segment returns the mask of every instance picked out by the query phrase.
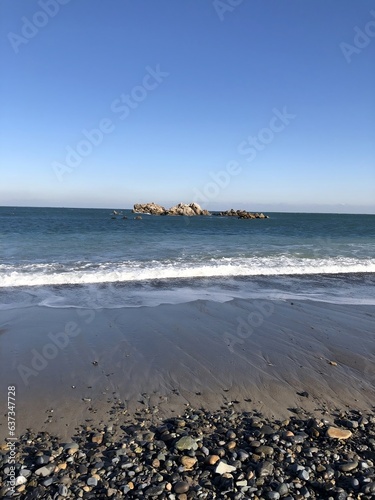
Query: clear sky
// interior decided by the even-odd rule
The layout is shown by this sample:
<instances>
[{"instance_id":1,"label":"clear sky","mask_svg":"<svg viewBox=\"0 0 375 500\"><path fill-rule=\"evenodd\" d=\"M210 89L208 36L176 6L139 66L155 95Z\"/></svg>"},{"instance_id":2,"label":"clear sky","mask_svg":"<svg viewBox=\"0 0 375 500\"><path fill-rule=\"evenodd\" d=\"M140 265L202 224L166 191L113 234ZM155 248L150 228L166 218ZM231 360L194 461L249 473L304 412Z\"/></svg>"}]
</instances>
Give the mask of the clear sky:
<instances>
[{"instance_id":1,"label":"clear sky","mask_svg":"<svg viewBox=\"0 0 375 500\"><path fill-rule=\"evenodd\" d=\"M0 48L1 80L0 154L1 166L0 205L130 208L136 202L154 201L164 205L195 201L210 209L245 208L257 210L319 211L375 213L375 4L370 0L40 0L1 0Z\"/></svg>"}]
</instances>

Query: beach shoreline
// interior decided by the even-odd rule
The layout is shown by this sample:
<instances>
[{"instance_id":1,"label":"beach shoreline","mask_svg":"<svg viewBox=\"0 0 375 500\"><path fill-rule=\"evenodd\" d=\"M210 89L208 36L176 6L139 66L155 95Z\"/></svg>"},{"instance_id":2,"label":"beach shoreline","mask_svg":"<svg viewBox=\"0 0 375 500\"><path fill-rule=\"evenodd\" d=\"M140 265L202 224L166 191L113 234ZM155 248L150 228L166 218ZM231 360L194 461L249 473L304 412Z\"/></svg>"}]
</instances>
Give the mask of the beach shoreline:
<instances>
[{"instance_id":1,"label":"beach shoreline","mask_svg":"<svg viewBox=\"0 0 375 500\"><path fill-rule=\"evenodd\" d=\"M182 413L188 408L203 408L214 411L225 405L234 405L237 411L258 411L270 418L286 418L300 408L311 414L323 415L337 409L371 411L375 398L375 366L374 329L375 306L365 305L332 304L314 301L262 300L234 299L224 303L201 300L183 304L165 304L155 307L126 308L94 310L87 309L34 307L2 311L0 326L2 347L0 360L3 397L8 386L16 386L17 434L21 435L28 428L38 431L47 431L67 439L87 420L97 424L109 421L113 406L121 406L128 416L144 409L162 419ZM7 436L6 415L0 418L0 436L3 443Z\"/></svg>"}]
</instances>

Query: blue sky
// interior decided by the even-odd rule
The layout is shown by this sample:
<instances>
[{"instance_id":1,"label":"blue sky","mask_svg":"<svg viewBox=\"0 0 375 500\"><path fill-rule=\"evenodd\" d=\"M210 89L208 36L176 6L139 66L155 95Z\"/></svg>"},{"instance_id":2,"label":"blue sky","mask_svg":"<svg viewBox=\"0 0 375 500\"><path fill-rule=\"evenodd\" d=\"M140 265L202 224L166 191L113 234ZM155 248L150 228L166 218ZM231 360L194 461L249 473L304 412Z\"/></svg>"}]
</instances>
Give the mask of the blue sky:
<instances>
[{"instance_id":1,"label":"blue sky","mask_svg":"<svg viewBox=\"0 0 375 500\"><path fill-rule=\"evenodd\" d=\"M0 205L95 207L130 207L136 202L154 201L166 206L193 200L210 209L245 208L263 210L356 212L375 213L375 10L373 1L331 0L110 0L2 0L0 7L1 112L0 123L1 168Z\"/></svg>"}]
</instances>

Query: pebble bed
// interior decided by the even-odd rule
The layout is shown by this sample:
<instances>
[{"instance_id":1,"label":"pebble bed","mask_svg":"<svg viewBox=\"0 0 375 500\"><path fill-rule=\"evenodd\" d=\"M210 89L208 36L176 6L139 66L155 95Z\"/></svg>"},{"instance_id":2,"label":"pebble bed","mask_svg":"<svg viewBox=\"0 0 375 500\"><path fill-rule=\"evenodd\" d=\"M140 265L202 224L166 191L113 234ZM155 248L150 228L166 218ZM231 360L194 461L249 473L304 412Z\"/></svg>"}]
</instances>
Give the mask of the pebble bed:
<instances>
[{"instance_id":1,"label":"pebble bed","mask_svg":"<svg viewBox=\"0 0 375 500\"><path fill-rule=\"evenodd\" d=\"M49 499L93 499L154 498L176 500L199 499L253 499L286 500L311 498L334 499L375 499L375 414L365 415L355 411L335 414L329 421L299 413L284 421L270 421L257 412L237 412L232 407L213 412L188 408L184 415L164 420L136 415L130 420L123 417L112 423L95 428L85 425L78 431L72 442L62 443L59 439L44 432L36 433L29 431L16 442L15 492L11 492L7 483L9 472L7 449L3 445L0 453L1 483L0 498Z\"/></svg>"}]
</instances>

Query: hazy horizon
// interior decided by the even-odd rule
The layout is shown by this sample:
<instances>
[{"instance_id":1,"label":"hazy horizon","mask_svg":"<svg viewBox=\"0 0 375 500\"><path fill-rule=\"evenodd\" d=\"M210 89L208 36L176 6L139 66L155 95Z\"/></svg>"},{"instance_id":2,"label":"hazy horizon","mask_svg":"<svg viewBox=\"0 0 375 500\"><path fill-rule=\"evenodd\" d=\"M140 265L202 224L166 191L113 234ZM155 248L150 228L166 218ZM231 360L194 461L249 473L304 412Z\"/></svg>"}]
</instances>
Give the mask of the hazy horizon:
<instances>
[{"instance_id":1,"label":"hazy horizon","mask_svg":"<svg viewBox=\"0 0 375 500\"><path fill-rule=\"evenodd\" d=\"M363 211L364 207L340 207L320 206L311 207L311 210L298 210L297 207L287 206L270 206L270 208L260 208L251 204L241 205L233 203L232 205L207 208L210 212L218 212L232 209L239 210L246 210L256 212L281 213L296 213L317 214L368 215L375 215L375 210L367 212ZM44 208L71 209L116 210L132 210L134 204L130 206L126 206L121 204L108 206L79 206L57 205L52 206L40 205L10 205L0 205L0 208ZM156 203L168 209L178 203ZM184 203L191 203L189 202L181 202Z\"/></svg>"}]
</instances>

